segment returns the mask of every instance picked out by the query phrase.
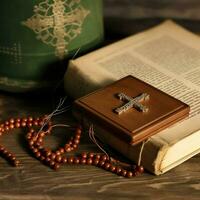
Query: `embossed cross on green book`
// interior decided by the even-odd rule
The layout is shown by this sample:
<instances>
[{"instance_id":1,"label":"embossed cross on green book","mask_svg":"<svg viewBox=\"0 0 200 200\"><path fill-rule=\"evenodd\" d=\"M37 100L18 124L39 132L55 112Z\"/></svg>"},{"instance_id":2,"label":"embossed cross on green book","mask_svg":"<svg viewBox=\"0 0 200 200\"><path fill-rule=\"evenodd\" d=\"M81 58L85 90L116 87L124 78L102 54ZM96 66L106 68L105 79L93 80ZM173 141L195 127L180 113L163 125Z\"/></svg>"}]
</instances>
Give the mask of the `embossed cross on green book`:
<instances>
[{"instance_id":1,"label":"embossed cross on green book","mask_svg":"<svg viewBox=\"0 0 200 200\"><path fill-rule=\"evenodd\" d=\"M0 40L0 89L17 92L33 90L34 89L50 87L61 78L67 64L62 61L69 59L80 48L79 52L84 52L98 45L103 39L102 1L103 0L33 0L29 1L25 0L11 0L13 1L2 0L0 10L1 15L0 20L1 27Z\"/></svg>"}]
</instances>

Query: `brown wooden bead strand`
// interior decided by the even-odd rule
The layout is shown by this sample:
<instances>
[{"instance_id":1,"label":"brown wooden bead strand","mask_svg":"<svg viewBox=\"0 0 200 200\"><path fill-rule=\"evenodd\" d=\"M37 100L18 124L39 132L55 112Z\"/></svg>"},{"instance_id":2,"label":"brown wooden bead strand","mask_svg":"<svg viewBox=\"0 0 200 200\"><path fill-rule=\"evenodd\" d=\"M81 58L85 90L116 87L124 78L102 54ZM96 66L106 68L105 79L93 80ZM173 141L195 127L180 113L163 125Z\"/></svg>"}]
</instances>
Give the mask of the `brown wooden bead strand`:
<instances>
[{"instance_id":1,"label":"brown wooden bead strand","mask_svg":"<svg viewBox=\"0 0 200 200\"><path fill-rule=\"evenodd\" d=\"M42 121L42 119L38 118L34 120L33 119L32 117L29 117L27 118L19 119L21 118L14 119L12 118L4 123L0 124L0 136L5 135L3 134L9 133L10 130L17 128L26 127L31 127L33 122L38 123ZM15 155L7 150L6 148L1 145L0 146L0 156L1 156L11 164L11 165L15 166L19 166L20 162L16 159Z\"/></svg>"},{"instance_id":2,"label":"brown wooden bead strand","mask_svg":"<svg viewBox=\"0 0 200 200\"><path fill-rule=\"evenodd\" d=\"M74 163L74 157L68 158L62 155L64 154L64 153L73 151L73 150L77 148L80 141L81 132L82 132L80 127L77 127L75 130L75 136L70 138L70 140L63 146L65 147L60 147L60 148L54 151L49 150L44 147L43 146L43 140L46 135L51 133L51 127L50 125L47 131L42 131L38 133L36 132L32 129L32 134L30 131L27 135L27 139L29 143L29 146L36 158L38 159L55 170L59 169L61 164L66 163ZM75 162L75 164L79 164L80 160L77 158Z\"/></svg>"},{"instance_id":3,"label":"brown wooden bead strand","mask_svg":"<svg viewBox=\"0 0 200 200\"><path fill-rule=\"evenodd\" d=\"M137 166L133 169L127 169L127 166L131 166L126 164L124 169L121 165L122 163L116 160L112 159L110 159L107 155L103 154L96 154L91 152L89 153L83 152L81 155L77 156L70 156L68 157L63 154L68 153L78 148L78 145L80 142L82 131L81 127L77 127L75 130L75 134L73 138L72 136L67 143L62 147L57 150L53 151L44 148L43 145L43 140L46 135L51 133L51 126L49 126L49 130L45 132L41 132L39 133L33 131L33 129L27 134L27 138L29 142L29 146L35 155L35 157L39 159L42 162L50 167L55 170L58 170L62 164L76 164L93 165L116 174L120 176L123 176L129 178L141 174L144 170L142 166Z\"/></svg>"},{"instance_id":4,"label":"brown wooden bead strand","mask_svg":"<svg viewBox=\"0 0 200 200\"><path fill-rule=\"evenodd\" d=\"M34 156L43 163L51 168L55 170L59 169L61 165L66 164L76 164L93 165L121 176L129 178L136 176L144 172L144 168L141 166L135 166L134 169L131 165L123 164L122 163L109 157L105 154L95 153L92 152L88 153L84 152L80 155L76 156L66 156L65 154L73 151L77 149L80 142L82 131L81 125L75 128L74 136L69 139L63 147L61 147L54 151L45 147L44 144L44 140L45 136L51 134L52 128L57 125L52 126L51 122L48 122L42 131L37 132L34 128L35 126L40 127L44 124L46 117L40 118L35 118L31 117L19 119L21 118L14 119L12 118L4 123L0 124L0 136L15 128L24 128L28 126L29 130L26 136L27 142L28 140L28 145ZM19 166L20 162L16 158L14 154L9 151L4 147L0 144L0 156L7 160L11 165L15 166Z\"/></svg>"}]
</instances>

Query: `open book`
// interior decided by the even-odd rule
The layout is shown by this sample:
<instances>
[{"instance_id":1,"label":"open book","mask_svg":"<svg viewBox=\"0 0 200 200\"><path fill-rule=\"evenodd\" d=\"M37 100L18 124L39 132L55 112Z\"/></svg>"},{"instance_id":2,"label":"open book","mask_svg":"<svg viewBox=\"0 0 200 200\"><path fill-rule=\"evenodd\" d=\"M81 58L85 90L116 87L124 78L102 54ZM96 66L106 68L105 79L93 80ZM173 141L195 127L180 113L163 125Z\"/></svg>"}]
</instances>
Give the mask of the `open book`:
<instances>
[{"instance_id":1,"label":"open book","mask_svg":"<svg viewBox=\"0 0 200 200\"><path fill-rule=\"evenodd\" d=\"M127 38L74 60L71 61L65 76L65 87L68 94L75 98L82 96L123 77L130 74L173 96L189 105L191 109L189 118L151 137L145 145L142 156L142 163L146 169L158 175L163 173L178 165L193 156L200 152L200 38L170 21L167 21L162 24L149 30ZM121 144L125 147L118 150L132 160L137 161L140 148L136 146ZM116 149L115 145L110 140L106 141Z\"/></svg>"}]
</instances>

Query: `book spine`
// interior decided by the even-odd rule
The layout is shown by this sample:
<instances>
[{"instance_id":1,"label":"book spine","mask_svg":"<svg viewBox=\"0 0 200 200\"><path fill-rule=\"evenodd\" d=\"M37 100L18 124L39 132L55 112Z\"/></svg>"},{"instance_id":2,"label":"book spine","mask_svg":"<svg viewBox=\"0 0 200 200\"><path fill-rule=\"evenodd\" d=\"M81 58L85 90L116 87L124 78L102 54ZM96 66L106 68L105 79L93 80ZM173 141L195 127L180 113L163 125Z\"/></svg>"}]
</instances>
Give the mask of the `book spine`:
<instances>
[{"instance_id":1,"label":"book spine","mask_svg":"<svg viewBox=\"0 0 200 200\"><path fill-rule=\"evenodd\" d=\"M108 132L107 130L100 126L87 116L80 111L76 109L73 109L73 114L77 120L79 120L83 125L85 130L89 129L91 123L94 127L95 135L96 136L102 141L106 143L119 152L132 161L133 161L137 164L139 157L139 156L141 149L141 143L137 145L134 146L130 144L128 144L118 138L112 133ZM161 169L160 168L161 165L165 155L169 148L169 145L168 145L161 140L162 141L153 140L155 139L150 138L146 144L145 143L144 148L142 152L142 156L141 163L147 171L148 171L156 175L159 175L163 173Z\"/></svg>"},{"instance_id":2,"label":"book spine","mask_svg":"<svg viewBox=\"0 0 200 200\"><path fill-rule=\"evenodd\" d=\"M71 97L75 99L76 99L96 90L111 83L115 81L117 79L111 74L107 72L109 71L103 70L103 69L96 66L93 68L90 66L80 66L82 65L76 63L76 61L72 60L69 63L64 79L64 86L67 93Z\"/></svg>"}]
</instances>

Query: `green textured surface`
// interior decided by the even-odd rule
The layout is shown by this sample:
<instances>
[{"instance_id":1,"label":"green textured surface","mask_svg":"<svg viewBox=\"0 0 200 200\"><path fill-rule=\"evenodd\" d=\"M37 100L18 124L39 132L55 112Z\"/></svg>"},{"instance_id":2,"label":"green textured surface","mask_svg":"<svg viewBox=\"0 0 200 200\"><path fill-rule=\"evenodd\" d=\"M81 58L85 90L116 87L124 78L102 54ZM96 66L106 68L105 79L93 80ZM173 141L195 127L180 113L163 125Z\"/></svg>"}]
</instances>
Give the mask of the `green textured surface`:
<instances>
[{"instance_id":1,"label":"green textured surface","mask_svg":"<svg viewBox=\"0 0 200 200\"><path fill-rule=\"evenodd\" d=\"M102 6L102 0L81 0L83 1L67 0L63 1L59 0L33 0L29 1L25 0L2 0L0 10L1 15L0 20L1 27L0 40L0 88L4 90L15 91L24 91L36 88L45 87L54 82L61 77L67 65L67 61L81 46L80 53L88 50L96 46L102 41L103 37ZM74 34L74 31L81 31L74 39L68 42L70 44L64 46L68 52L64 52L64 55L56 53L56 46L59 46L58 35L62 36L63 38L62 25L56 35L55 31L56 25L62 22L63 16L68 14L67 21L71 17L73 20L73 24L70 22L64 26L64 33ZM37 13L38 18L34 18L31 27L39 27L39 29L35 28L34 30L23 23L29 19ZM82 17L80 15L80 10L84 10L84 12L88 12L80 26L79 22ZM45 40L48 44L40 39L37 39L38 33L39 32ZM39 7L38 11L34 12L35 5ZM66 35L63 41L68 41L69 39ZM59 16L54 10L59 10ZM52 41L53 46L48 43ZM58 8L53 7L56 4ZM66 5L62 5L64 1ZM78 25L81 29L77 29ZM69 6L70 3L73 6ZM62 10L63 7L66 10ZM45 27L49 27L46 30ZM61 28L61 33L59 32Z\"/></svg>"}]
</instances>

